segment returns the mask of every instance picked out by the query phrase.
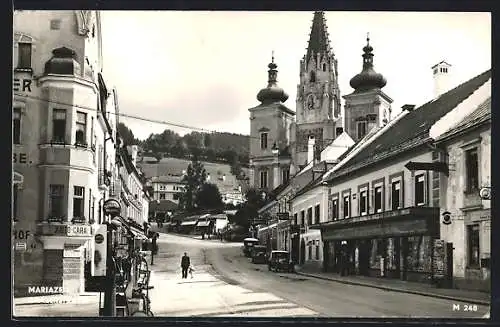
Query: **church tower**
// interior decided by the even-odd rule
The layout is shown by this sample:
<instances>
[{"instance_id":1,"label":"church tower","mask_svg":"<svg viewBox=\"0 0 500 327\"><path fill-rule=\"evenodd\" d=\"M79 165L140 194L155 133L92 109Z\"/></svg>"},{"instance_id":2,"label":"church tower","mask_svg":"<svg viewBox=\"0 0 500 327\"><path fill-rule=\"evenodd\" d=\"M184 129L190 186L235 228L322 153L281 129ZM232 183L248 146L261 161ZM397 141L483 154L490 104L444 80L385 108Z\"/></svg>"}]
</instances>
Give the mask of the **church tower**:
<instances>
[{"instance_id":1,"label":"church tower","mask_svg":"<svg viewBox=\"0 0 500 327\"><path fill-rule=\"evenodd\" d=\"M336 135L342 132L337 129L342 127L340 116L341 104L338 82L338 76L337 61L330 46L324 13L319 11L314 13L310 36L306 54L300 62L300 82L297 87L296 110L296 122L292 129L293 144L292 151L295 164L299 170L307 163L308 143L309 138L314 136L317 154L335 139Z\"/></svg>"},{"instance_id":2,"label":"church tower","mask_svg":"<svg viewBox=\"0 0 500 327\"><path fill-rule=\"evenodd\" d=\"M393 100L381 90L387 83L383 75L375 72L373 61L373 48L370 44L369 36L367 36L367 44L363 49L363 67L362 71L350 80L350 84L354 91L350 94L344 96L345 102L345 129L348 135L356 142L363 138L372 130L384 126L391 118L391 104Z\"/></svg>"},{"instance_id":3,"label":"church tower","mask_svg":"<svg viewBox=\"0 0 500 327\"><path fill-rule=\"evenodd\" d=\"M289 146L290 146L290 127L294 120L295 113L283 104L289 97L282 88L277 85L277 66L274 60L274 53L272 59L268 67L268 84L266 88L260 90L256 98L262 103L257 106L249 109L250 115L250 185L262 191L269 192L283 183L287 182L290 177L290 170L291 158Z\"/></svg>"}]
</instances>

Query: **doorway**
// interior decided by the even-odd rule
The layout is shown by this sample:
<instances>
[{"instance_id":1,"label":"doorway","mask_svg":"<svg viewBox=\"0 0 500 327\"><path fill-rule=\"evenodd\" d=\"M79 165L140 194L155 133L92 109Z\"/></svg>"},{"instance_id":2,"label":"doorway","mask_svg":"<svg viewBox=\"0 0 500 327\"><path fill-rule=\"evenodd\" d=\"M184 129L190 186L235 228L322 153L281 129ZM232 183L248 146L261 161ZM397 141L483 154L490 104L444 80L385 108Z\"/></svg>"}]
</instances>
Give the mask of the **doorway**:
<instances>
[{"instance_id":1,"label":"doorway","mask_svg":"<svg viewBox=\"0 0 500 327\"><path fill-rule=\"evenodd\" d=\"M305 262L305 244L304 239L301 239L300 252L300 265L303 265Z\"/></svg>"}]
</instances>

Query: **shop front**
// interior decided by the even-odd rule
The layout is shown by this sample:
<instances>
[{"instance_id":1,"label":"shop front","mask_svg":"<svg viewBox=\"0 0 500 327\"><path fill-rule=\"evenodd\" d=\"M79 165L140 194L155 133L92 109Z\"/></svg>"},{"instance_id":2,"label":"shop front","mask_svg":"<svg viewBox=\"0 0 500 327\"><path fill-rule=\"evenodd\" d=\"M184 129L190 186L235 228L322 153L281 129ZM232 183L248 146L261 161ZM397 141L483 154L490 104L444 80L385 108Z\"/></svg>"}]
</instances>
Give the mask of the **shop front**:
<instances>
[{"instance_id":1,"label":"shop front","mask_svg":"<svg viewBox=\"0 0 500 327\"><path fill-rule=\"evenodd\" d=\"M326 271L376 277L395 278L412 281L427 282L432 281L432 253L434 240L439 238L439 208L419 207L413 207L364 216L356 217L320 224L322 239L324 243L324 259L323 266Z\"/></svg>"}]
</instances>

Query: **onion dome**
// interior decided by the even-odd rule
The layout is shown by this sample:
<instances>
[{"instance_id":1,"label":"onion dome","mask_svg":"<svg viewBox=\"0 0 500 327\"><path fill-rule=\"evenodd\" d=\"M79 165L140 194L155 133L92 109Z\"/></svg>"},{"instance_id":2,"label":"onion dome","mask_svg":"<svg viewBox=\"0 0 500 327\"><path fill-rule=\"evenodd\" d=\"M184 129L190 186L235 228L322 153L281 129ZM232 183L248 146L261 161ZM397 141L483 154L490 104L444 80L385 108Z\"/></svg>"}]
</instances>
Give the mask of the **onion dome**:
<instances>
[{"instance_id":1,"label":"onion dome","mask_svg":"<svg viewBox=\"0 0 500 327\"><path fill-rule=\"evenodd\" d=\"M64 47L60 47L62 48L57 48L52 51L53 57L49 60L45 64L44 74L49 74L72 75L79 75L81 72L81 68L79 64L76 59L76 53L74 50Z\"/></svg>"},{"instance_id":2,"label":"onion dome","mask_svg":"<svg viewBox=\"0 0 500 327\"><path fill-rule=\"evenodd\" d=\"M374 89L380 89L384 87L387 82L383 75L374 71L373 66L373 47L369 43L369 37L367 37L367 45L363 49L364 53L363 55L363 68L362 72L353 77L350 81L350 85L356 92L367 91Z\"/></svg>"},{"instance_id":3,"label":"onion dome","mask_svg":"<svg viewBox=\"0 0 500 327\"><path fill-rule=\"evenodd\" d=\"M274 62L274 54L272 57L272 62L268 66L269 70L268 71L268 84L266 88L260 90L257 95L257 99L264 104L279 102L285 102L289 97L284 90L277 85L277 66Z\"/></svg>"}]
</instances>

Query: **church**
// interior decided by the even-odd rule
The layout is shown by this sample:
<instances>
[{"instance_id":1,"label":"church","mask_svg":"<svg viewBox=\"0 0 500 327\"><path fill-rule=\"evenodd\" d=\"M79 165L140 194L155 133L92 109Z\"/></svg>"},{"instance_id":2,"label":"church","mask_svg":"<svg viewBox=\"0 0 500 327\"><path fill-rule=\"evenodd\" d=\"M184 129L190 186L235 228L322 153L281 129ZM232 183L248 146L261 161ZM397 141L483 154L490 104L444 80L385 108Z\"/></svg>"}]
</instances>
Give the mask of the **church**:
<instances>
[{"instance_id":1,"label":"church","mask_svg":"<svg viewBox=\"0 0 500 327\"><path fill-rule=\"evenodd\" d=\"M374 70L373 50L368 37L362 53L362 71L349 81L353 91L345 96L344 117L341 113L341 94L338 83L338 62L330 45L324 13L319 11L314 13L310 35L306 52L300 63L300 78L297 88L295 111L285 104L289 97L285 90L278 86L278 66L273 57L268 66L268 85L257 93L257 100L261 103L250 109L250 185L260 190L268 192L289 181L289 179L315 162L323 161L328 158L322 158L329 149L337 146L335 142L342 134L343 145L347 140L351 145L362 139L371 131L385 125L390 120L392 99L381 90L386 84L385 78Z\"/></svg>"}]
</instances>

